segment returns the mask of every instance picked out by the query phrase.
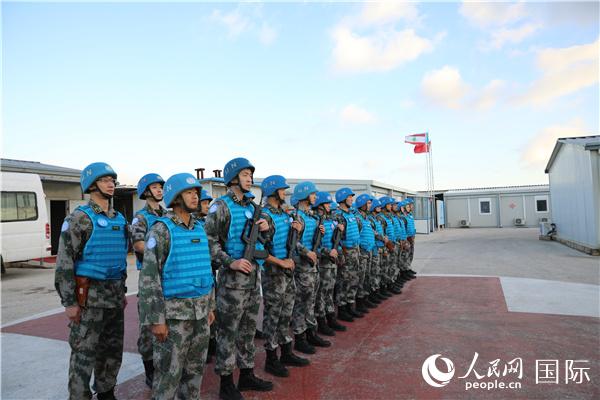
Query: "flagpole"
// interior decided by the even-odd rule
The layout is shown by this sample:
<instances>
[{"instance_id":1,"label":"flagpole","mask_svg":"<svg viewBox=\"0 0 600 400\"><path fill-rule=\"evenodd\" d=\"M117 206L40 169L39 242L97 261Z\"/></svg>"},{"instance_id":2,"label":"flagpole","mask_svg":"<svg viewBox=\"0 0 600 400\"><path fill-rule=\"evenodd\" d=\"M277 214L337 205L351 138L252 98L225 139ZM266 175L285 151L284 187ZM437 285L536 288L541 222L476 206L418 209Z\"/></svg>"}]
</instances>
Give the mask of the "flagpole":
<instances>
[{"instance_id":1,"label":"flagpole","mask_svg":"<svg viewBox=\"0 0 600 400\"><path fill-rule=\"evenodd\" d=\"M432 210L436 210L437 209L435 199L435 193L434 178L433 161L432 146L429 146L429 150L430 156L429 160L430 164L430 177L431 181L432 201ZM435 223L433 229L435 230L436 226L435 227Z\"/></svg>"},{"instance_id":2,"label":"flagpole","mask_svg":"<svg viewBox=\"0 0 600 400\"><path fill-rule=\"evenodd\" d=\"M426 165L427 175L427 194L428 198L427 211L427 233L428 235L430 231L431 209L430 205L431 191L430 185L431 181L431 178L430 173L431 175L429 160L429 133L427 130L426 142L427 150L426 155L426 159L427 167Z\"/></svg>"}]
</instances>

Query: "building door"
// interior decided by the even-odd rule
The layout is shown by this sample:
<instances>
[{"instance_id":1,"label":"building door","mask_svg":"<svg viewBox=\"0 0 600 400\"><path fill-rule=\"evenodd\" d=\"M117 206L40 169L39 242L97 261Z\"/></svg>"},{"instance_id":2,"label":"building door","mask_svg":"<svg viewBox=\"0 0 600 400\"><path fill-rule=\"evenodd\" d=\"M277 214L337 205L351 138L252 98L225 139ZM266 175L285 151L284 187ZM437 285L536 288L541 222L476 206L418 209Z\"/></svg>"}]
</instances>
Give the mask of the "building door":
<instances>
[{"instance_id":1,"label":"building door","mask_svg":"<svg viewBox=\"0 0 600 400\"><path fill-rule=\"evenodd\" d=\"M62 225L67 214L67 201L61 200L50 200L50 222L51 244L51 255L57 255L58 246L61 230Z\"/></svg>"}]
</instances>

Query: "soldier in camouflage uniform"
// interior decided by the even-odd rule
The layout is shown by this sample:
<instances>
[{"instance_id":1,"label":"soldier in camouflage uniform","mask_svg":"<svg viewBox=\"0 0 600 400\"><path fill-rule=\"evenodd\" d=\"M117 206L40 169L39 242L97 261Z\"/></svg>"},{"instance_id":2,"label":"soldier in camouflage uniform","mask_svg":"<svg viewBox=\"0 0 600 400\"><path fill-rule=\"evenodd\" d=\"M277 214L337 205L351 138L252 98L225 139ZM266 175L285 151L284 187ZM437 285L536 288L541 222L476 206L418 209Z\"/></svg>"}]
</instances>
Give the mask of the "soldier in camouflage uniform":
<instances>
[{"instance_id":1,"label":"soldier in camouflage uniform","mask_svg":"<svg viewBox=\"0 0 600 400\"><path fill-rule=\"evenodd\" d=\"M154 368L153 399L199 399L202 379L209 339L209 325L213 322L215 305L208 239L202 226L191 214L197 208L201 186L194 176L188 173L179 173L169 178L165 184L165 204L174 209L154 223L147 236L140 279L139 298L141 323L149 327L154 336L153 347Z\"/></svg>"},{"instance_id":2,"label":"soldier in camouflage uniform","mask_svg":"<svg viewBox=\"0 0 600 400\"><path fill-rule=\"evenodd\" d=\"M215 371L220 377L220 399L243 399L240 392L246 390L270 391L273 387L272 383L256 377L253 372L255 351L254 338L260 302L260 278L259 269L264 260L247 260L242 257L246 246L242 239L242 235L253 215L255 206L244 194L250 191L253 181L254 166L245 158L236 158L226 164L224 170L224 182L229 189L226 195L216 200L210 208L205 227L209 238L213 267L218 267L217 298L217 349ZM237 388L233 382L233 373L236 363L240 370L240 376ZM269 225L263 218L257 222L261 232L268 231ZM259 243L257 249L263 248Z\"/></svg>"},{"instance_id":3,"label":"soldier in camouflage uniform","mask_svg":"<svg viewBox=\"0 0 600 400\"><path fill-rule=\"evenodd\" d=\"M319 217L323 217L323 224L325 231L322 240L322 245L319 257L319 273L320 283L316 299L315 314L318 326L318 332L328 336L334 336L336 331L346 331L346 327L338 323L335 314L334 291L337 273L337 267L338 249L334 247L334 234L338 228L342 232L345 225L339 223L337 216L332 215L331 210L332 196L326 192L318 192L313 207Z\"/></svg>"},{"instance_id":4,"label":"soldier in camouflage uniform","mask_svg":"<svg viewBox=\"0 0 600 400\"><path fill-rule=\"evenodd\" d=\"M269 255L261 272L264 305L263 326L264 343L266 354L265 371L280 377L286 377L290 374L285 366L305 366L309 364L309 360L296 356L292 351L292 339L289 333L290 323L294 304L296 287L293 275L295 264L288 249L288 240L293 228L297 234L301 231L302 225L297 221L290 222L291 218L284 211L282 207L285 202L285 190L289 187L283 176L273 175L264 179L261 184L262 195L267 197L267 203L264 209L264 218L269 224L268 236L270 240L266 244ZM281 358L277 357L277 347L281 347Z\"/></svg>"},{"instance_id":5,"label":"soldier in camouflage uniform","mask_svg":"<svg viewBox=\"0 0 600 400\"><path fill-rule=\"evenodd\" d=\"M315 354L314 346L323 347L328 347L332 344L317 335L317 323L314 313L315 303L319 285L318 257L314 247L314 239L317 229L324 233L324 227L320 225L311 208L316 199L317 187L311 182L300 182L295 186L293 198L298 201L296 216L301 221L303 228L297 246L297 251L294 256L295 265L294 278L296 285L296 294L292 318L292 328L295 335L295 349L306 354Z\"/></svg>"},{"instance_id":6,"label":"soldier in camouflage uniform","mask_svg":"<svg viewBox=\"0 0 600 400\"><path fill-rule=\"evenodd\" d=\"M374 303L379 303L388 298L380 293L381 277L382 259L386 250L385 245L388 241L387 237L385 235L383 226L379 216L381 209L379 199L373 198L370 210L370 213L368 217L374 226L375 238L375 242L376 246L373 251L369 284L371 292L369 300Z\"/></svg>"},{"instance_id":7,"label":"soldier in camouflage uniform","mask_svg":"<svg viewBox=\"0 0 600 400\"><path fill-rule=\"evenodd\" d=\"M390 278L392 282L392 288L402 289L402 285L398 280L400 273L402 262L402 257L403 245L406 238L406 233L396 212L397 208L396 201L392 198L390 202L386 207L387 214L392 221L395 234L395 252L391 275Z\"/></svg>"},{"instance_id":8,"label":"soldier in camouflage uniform","mask_svg":"<svg viewBox=\"0 0 600 400\"><path fill-rule=\"evenodd\" d=\"M339 206L338 213L341 222L344 226L344 231L342 239L343 259L342 264L338 269L338 276L336 282L336 292L338 308L338 318L343 321L351 322L356 318L361 318L365 315L354 308L356 295L360 278L360 263L359 256L360 252L359 248L360 236L358 222L355 215L351 210L353 202L354 192L349 188L346 187L338 189L336 193L336 200Z\"/></svg>"},{"instance_id":9,"label":"soldier in camouflage uniform","mask_svg":"<svg viewBox=\"0 0 600 400\"><path fill-rule=\"evenodd\" d=\"M398 244L399 251L398 264L398 273L395 282L401 289L407 280L408 264L408 255L410 246L407 240L407 231L406 218L401 214L400 207L401 202L395 202L393 206L393 211L395 218L398 222L400 234Z\"/></svg>"},{"instance_id":10,"label":"soldier in camouflage uniform","mask_svg":"<svg viewBox=\"0 0 600 400\"><path fill-rule=\"evenodd\" d=\"M143 176L139 181L137 187L138 198L147 201L144 208L136 212L130 228L131 232L131 238L136 257L136 265L138 270L141 270L142 266L145 241L146 235L149 229L158 218L164 215L166 211L160 204L163 198L163 187L164 181L161 176L155 173L150 173ZM154 371L153 362L153 349L152 340L153 336L149 326L143 325L139 317L139 335L137 343L139 352L142 357L145 373L145 382L147 386L152 387L152 383ZM140 311L138 301L138 318ZM140 284L138 281L138 288Z\"/></svg>"},{"instance_id":11,"label":"soldier in camouflage uniform","mask_svg":"<svg viewBox=\"0 0 600 400\"><path fill-rule=\"evenodd\" d=\"M400 294L400 289L394 287L392 277L395 271L397 246L396 245L396 232L390 211L393 200L391 197L385 196L379 199L381 204L382 212L380 216L383 220L385 225L384 230L386 235L390 242L386 245L387 251L387 255L384 259L384 264L382 278L383 295Z\"/></svg>"},{"instance_id":12,"label":"soldier in camouflage uniform","mask_svg":"<svg viewBox=\"0 0 600 400\"><path fill-rule=\"evenodd\" d=\"M407 235L407 239L409 247L407 258L408 274L409 279L414 279L416 276L416 272L410 268L413 260L414 254L414 242L416 231L414 221L414 217L412 213L414 201L412 198L408 198L403 202L404 204L405 211L403 211L401 206L401 211L404 216L406 220Z\"/></svg>"},{"instance_id":13,"label":"soldier in camouflage uniform","mask_svg":"<svg viewBox=\"0 0 600 400\"><path fill-rule=\"evenodd\" d=\"M370 283L371 275L377 271L370 270L373 260L373 252L376 248L376 232L372 223L369 217L373 197L368 194L362 194L357 197L355 204L357 211L356 215L359 223L360 237L360 279L356 299L357 309L361 312L368 313L370 308L375 308L378 303L371 302L369 298L371 291Z\"/></svg>"},{"instance_id":14,"label":"soldier in camouflage uniform","mask_svg":"<svg viewBox=\"0 0 600 400\"><path fill-rule=\"evenodd\" d=\"M122 360L123 348L125 293L128 241L128 230L125 218L113 209L110 202L115 190L116 172L106 163L93 163L86 167L81 174L82 192L91 194L89 203L74 210L65 220L62 226L55 273L55 286L69 320L71 353L69 371L69 398L74 400L91 399L90 380L93 371L95 379L94 385L99 400L114 399L114 388Z\"/></svg>"}]
</instances>

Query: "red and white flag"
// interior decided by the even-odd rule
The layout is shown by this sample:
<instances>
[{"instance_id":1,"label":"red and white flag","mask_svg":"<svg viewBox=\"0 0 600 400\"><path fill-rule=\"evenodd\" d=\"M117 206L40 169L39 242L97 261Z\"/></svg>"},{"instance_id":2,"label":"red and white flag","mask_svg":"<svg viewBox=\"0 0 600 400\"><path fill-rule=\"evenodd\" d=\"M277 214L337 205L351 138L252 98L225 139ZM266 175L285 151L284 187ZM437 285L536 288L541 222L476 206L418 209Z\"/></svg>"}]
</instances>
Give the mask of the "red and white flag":
<instances>
[{"instance_id":1,"label":"red and white flag","mask_svg":"<svg viewBox=\"0 0 600 400\"><path fill-rule=\"evenodd\" d=\"M417 134L414 134L406 136L405 137L405 143L413 144L417 145L418 144L427 144L429 141L428 137L428 133L421 133Z\"/></svg>"}]
</instances>

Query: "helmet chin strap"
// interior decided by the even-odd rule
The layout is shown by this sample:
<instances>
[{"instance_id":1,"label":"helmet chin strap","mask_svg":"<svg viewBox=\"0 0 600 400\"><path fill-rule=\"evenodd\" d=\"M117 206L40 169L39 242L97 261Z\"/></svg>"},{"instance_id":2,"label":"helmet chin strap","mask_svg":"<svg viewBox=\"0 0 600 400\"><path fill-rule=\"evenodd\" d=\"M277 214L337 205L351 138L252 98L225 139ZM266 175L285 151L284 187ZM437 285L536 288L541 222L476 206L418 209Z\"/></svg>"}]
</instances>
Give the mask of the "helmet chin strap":
<instances>
[{"instance_id":1,"label":"helmet chin strap","mask_svg":"<svg viewBox=\"0 0 600 400\"><path fill-rule=\"evenodd\" d=\"M101 194L105 199L110 200L113 198L113 195L108 195L110 194L104 193L96 184L95 189L90 190L90 192L97 192Z\"/></svg>"}]
</instances>

